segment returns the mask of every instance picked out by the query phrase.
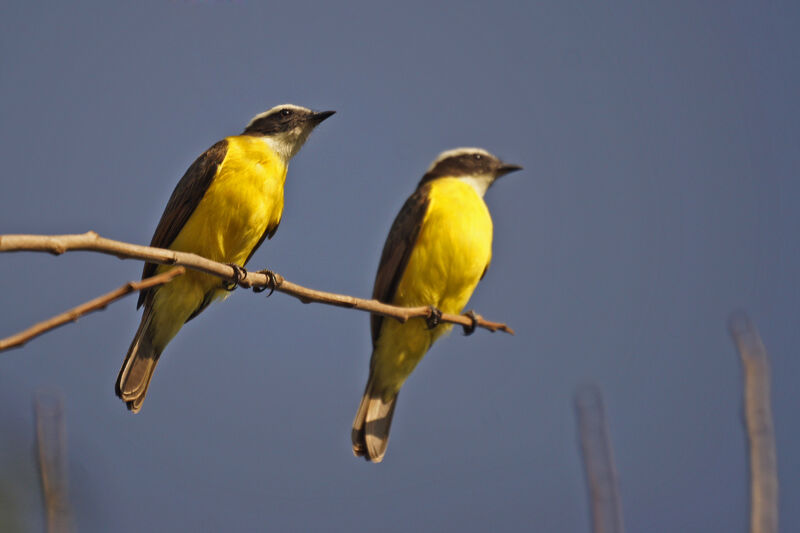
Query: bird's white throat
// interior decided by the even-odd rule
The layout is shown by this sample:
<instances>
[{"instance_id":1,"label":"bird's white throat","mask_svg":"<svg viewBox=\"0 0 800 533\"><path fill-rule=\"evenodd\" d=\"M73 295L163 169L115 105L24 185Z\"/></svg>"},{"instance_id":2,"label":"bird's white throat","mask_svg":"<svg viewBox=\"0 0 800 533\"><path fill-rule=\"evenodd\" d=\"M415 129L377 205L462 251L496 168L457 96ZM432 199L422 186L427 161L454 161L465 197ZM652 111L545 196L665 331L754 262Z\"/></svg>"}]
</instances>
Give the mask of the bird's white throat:
<instances>
[{"instance_id":1,"label":"bird's white throat","mask_svg":"<svg viewBox=\"0 0 800 533\"><path fill-rule=\"evenodd\" d=\"M480 196L483 197L494 179L494 176L487 174L479 175L462 176L457 178L473 187Z\"/></svg>"},{"instance_id":2,"label":"bird's white throat","mask_svg":"<svg viewBox=\"0 0 800 533\"><path fill-rule=\"evenodd\" d=\"M261 137L262 140L274 151L279 155L285 164L288 164L290 160L294 157L303 145L311 133L311 129L305 129L298 127L289 131Z\"/></svg>"}]
</instances>

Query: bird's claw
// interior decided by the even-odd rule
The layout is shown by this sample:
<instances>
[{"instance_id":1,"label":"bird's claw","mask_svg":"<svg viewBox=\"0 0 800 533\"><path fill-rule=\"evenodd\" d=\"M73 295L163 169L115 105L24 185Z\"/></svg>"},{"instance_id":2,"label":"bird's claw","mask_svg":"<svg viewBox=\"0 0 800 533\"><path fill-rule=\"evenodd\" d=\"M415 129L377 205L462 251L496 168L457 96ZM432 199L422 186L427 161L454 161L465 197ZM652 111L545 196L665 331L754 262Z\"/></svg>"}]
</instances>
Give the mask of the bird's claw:
<instances>
[{"instance_id":1,"label":"bird's claw","mask_svg":"<svg viewBox=\"0 0 800 533\"><path fill-rule=\"evenodd\" d=\"M233 269L234 273L234 281L223 281L223 288L227 291L232 291L236 289L241 281L246 278L247 272L245 268L234 263L228 263L227 265Z\"/></svg>"},{"instance_id":2,"label":"bird's claw","mask_svg":"<svg viewBox=\"0 0 800 533\"><path fill-rule=\"evenodd\" d=\"M471 335L475 332L478 322L479 315L476 314L474 310L470 310L463 314L470 318L472 322L470 326L463 326L464 335L467 336Z\"/></svg>"},{"instance_id":3,"label":"bird's claw","mask_svg":"<svg viewBox=\"0 0 800 533\"><path fill-rule=\"evenodd\" d=\"M430 312L426 319L425 318L428 329L433 329L440 324L442 315L442 311L435 307L434 305L429 306Z\"/></svg>"},{"instance_id":4,"label":"bird's claw","mask_svg":"<svg viewBox=\"0 0 800 533\"><path fill-rule=\"evenodd\" d=\"M277 286L277 279L274 272L266 269L257 272L263 274L268 278L267 284L263 286L255 286L251 289L256 293L260 293L270 288L270 292L267 295L267 297L271 296Z\"/></svg>"}]
</instances>

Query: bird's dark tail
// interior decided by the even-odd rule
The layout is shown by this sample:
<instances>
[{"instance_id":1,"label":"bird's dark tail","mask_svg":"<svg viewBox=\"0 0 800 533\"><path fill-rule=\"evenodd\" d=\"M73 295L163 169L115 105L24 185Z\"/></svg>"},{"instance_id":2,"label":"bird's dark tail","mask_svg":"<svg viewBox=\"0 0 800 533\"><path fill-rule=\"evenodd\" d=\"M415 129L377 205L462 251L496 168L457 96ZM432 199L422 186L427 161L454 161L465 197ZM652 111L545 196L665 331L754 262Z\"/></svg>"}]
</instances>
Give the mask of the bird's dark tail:
<instances>
[{"instance_id":1,"label":"bird's dark tail","mask_svg":"<svg viewBox=\"0 0 800 533\"><path fill-rule=\"evenodd\" d=\"M117 396L126 402L128 409L135 413L139 411L145 398L149 385L161 351L154 346L152 340L153 335L151 330L152 318L152 308L146 305L140 325L130 347L118 377L115 388Z\"/></svg>"},{"instance_id":2,"label":"bird's dark tail","mask_svg":"<svg viewBox=\"0 0 800 533\"><path fill-rule=\"evenodd\" d=\"M382 461L388 445L389 433L398 393L392 393L389 398L383 398L383 391L376 390L374 378L370 377L363 397L354 421L351 435L354 455L358 457L362 456L369 461L377 463Z\"/></svg>"}]
</instances>

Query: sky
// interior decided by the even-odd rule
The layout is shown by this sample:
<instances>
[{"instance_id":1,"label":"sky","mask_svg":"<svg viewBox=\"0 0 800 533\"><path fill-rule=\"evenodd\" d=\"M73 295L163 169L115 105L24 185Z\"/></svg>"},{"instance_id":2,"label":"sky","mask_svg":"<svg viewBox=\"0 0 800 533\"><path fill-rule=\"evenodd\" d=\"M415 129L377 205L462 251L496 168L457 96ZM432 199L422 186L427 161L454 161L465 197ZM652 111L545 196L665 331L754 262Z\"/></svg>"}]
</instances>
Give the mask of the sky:
<instances>
[{"instance_id":1,"label":"sky","mask_svg":"<svg viewBox=\"0 0 800 533\"><path fill-rule=\"evenodd\" d=\"M460 146L480 146L526 170L506 177L485 196L494 220L493 262L468 305L489 319L510 323L517 335L455 332L435 345L402 390L384 463L372 465L351 456L350 428L367 376L371 337L366 314L239 291L189 323L164 352L141 414L131 415L113 393L114 381L139 320L133 296L0 356L0 492L18 529L40 530L44 521L35 460L32 397L42 389L64 397L71 506L79 531L487 531L589 532L590 519L572 401L579 386L593 382L603 391L627 530L655 532L747 531L748 484L740 363L725 326L730 312L744 308L758 326L770 355L783 531L800 529L800 453L798 326L800 119L800 8L792 2L413 2L5 2L0 19L0 233L78 234L92 229L105 237L146 245L174 186L193 159L222 137L239 133L253 115L285 102L338 112L316 130L289 168L283 221L275 237L259 249L248 266L273 269L302 286L368 297L381 249L394 216L438 152ZM1 337L140 277L140 262L76 251L60 256L23 253L0 255Z\"/></svg>"}]
</instances>

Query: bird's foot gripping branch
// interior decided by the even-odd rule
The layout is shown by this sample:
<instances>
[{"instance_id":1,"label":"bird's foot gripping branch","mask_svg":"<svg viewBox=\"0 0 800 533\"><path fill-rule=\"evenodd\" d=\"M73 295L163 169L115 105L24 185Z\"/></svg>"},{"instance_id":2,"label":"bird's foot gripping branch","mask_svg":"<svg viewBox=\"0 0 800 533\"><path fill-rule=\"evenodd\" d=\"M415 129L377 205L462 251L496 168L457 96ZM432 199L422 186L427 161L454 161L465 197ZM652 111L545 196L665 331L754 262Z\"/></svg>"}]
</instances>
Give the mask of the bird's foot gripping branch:
<instances>
[{"instance_id":1,"label":"bird's foot gripping branch","mask_svg":"<svg viewBox=\"0 0 800 533\"><path fill-rule=\"evenodd\" d=\"M258 273L266 275L268 279L267 284L259 286L252 287L253 293L259 293L263 292L268 289L270 292L266 295L267 297L271 296L280 283L278 280L278 275L270 270L265 269L257 272ZM283 279L281 276L281 280Z\"/></svg>"}]
</instances>

